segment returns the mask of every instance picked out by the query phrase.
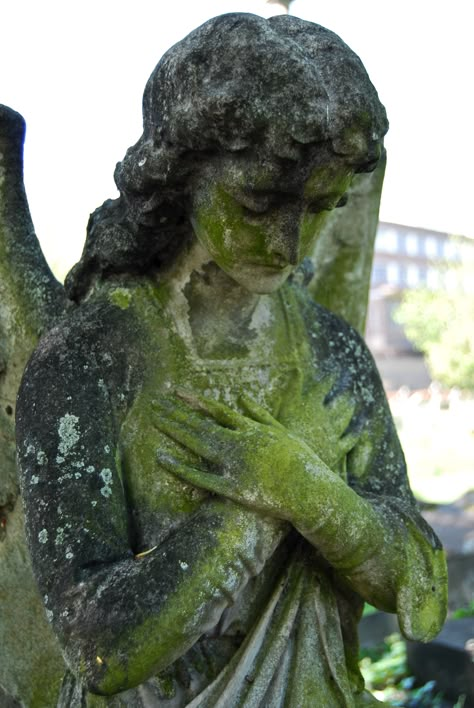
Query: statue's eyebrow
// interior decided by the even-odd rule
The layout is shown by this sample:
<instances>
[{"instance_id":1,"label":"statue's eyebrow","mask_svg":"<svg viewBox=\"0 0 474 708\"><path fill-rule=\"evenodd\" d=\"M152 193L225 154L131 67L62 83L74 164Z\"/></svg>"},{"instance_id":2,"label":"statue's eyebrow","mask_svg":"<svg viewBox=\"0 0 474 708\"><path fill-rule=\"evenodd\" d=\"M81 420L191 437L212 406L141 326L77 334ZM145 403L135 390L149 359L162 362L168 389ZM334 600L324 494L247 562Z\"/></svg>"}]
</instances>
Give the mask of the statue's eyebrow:
<instances>
[{"instance_id":1,"label":"statue's eyebrow","mask_svg":"<svg viewBox=\"0 0 474 708\"><path fill-rule=\"evenodd\" d=\"M266 184L260 181L260 184L245 184L240 188L243 193L251 194L262 197L276 195L283 197L285 196L289 197L301 195L303 189L303 185L299 185L295 183L287 183L285 184L273 182L273 184Z\"/></svg>"}]
</instances>

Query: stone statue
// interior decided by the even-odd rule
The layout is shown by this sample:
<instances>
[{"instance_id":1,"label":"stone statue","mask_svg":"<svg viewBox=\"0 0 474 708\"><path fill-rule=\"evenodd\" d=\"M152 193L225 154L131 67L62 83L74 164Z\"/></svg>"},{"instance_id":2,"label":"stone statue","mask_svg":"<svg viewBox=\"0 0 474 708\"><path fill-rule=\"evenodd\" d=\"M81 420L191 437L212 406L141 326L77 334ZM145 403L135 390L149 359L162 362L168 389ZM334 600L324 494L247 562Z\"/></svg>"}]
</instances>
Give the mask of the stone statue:
<instances>
[{"instance_id":1,"label":"stone statue","mask_svg":"<svg viewBox=\"0 0 474 708\"><path fill-rule=\"evenodd\" d=\"M321 282L307 284L313 272L308 263L331 220L331 209L342 206L354 176L373 171L381 159L387 123L384 111L359 59L336 35L321 27L286 15L267 20L248 14L230 14L210 20L166 53L149 79L143 98L144 134L115 170L120 197L106 202L91 216L83 255L66 280L66 292L74 303L41 340L25 370L17 406L17 443L27 530L34 569L45 609L67 663L59 698L59 706L330 707L378 704L365 690L357 663L357 627L364 601L397 615L404 636L427 641L438 633L446 612L446 566L438 539L422 519L408 485L404 459L374 363L356 329L314 301Z\"/></svg>"}]
</instances>

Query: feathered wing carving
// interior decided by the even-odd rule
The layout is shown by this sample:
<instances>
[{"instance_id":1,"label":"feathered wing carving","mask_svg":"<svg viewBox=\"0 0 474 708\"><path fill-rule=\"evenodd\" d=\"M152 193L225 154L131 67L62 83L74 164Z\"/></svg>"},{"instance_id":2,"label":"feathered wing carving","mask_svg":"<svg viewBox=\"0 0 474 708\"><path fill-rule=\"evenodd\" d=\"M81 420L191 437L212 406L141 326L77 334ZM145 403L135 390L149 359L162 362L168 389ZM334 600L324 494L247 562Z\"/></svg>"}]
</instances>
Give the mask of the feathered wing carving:
<instances>
[{"instance_id":1,"label":"feathered wing carving","mask_svg":"<svg viewBox=\"0 0 474 708\"><path fill-rule=\"evenodd\" d=\"M348 203L344 207L333 211L321 236L318 238L312 258L315 269L315 274L308 287L315 300L343 318L352 325L363 335L367 313L371 273L380 202L386 163L385 153L374 172L356 175L348 194Z\"/></svg>"},{"instance_id":2,"label":"feathered wing carving","mask_svg":"<svg viewBox=\"0 0 474 708\"><path fill-rule=\"evenodd\" d=\"M64 671L64 664L55 638L47 621L34 579L26 545L22 506L16 473L14 424L16 394L25 365L42 332L51 327L66 310L67 299L63 288L51 273L34 232L23 183L23 145L25 126L23 118L8 107L0 105L0 603L0 704L9 704L8 699L13 698L30 708L55 704L55 696Z\"/></svg>"}]
</instances>

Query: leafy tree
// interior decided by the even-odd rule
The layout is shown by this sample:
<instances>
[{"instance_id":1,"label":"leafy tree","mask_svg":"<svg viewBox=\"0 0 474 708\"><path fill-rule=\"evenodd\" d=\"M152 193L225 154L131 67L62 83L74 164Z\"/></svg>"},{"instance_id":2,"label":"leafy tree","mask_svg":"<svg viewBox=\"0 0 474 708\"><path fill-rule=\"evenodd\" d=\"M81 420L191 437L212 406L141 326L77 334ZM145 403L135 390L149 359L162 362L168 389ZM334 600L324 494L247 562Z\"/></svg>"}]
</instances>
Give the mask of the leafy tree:
<instances>
[{"instance_id":1,"label":"leafy tree","mask_svg":"<svg viewBox=\"0 0 474 708\"><path fill-rule=\"evenodd\" d=\"M453 243L463 258L458 266L444 266L439 274L444 286L437 290L419 289L406 292L401 305L395 313L395 319L403 325L407 336L425 356L433 378L447 386L457 386L464 389L474 390L474 263L473 255L474 246L463 244L453 238Z\"/></svg>"}]
</instances>

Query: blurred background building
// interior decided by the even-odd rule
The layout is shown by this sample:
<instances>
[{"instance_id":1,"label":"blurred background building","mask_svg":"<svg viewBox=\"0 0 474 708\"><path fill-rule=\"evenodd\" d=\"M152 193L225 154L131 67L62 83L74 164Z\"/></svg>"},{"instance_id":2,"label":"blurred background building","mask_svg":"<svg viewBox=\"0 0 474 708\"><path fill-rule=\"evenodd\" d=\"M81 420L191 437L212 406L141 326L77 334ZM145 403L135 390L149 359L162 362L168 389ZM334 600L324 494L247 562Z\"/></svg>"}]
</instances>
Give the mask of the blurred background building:
<instances>
[{"instance_id":1,"label":"blurred background building","mask_svg":"<svg viewBox=\"0 0 474 708\"><path fill-rule=\"evenodd\" d=\"M432 290L449 289L455 285L456 270L453 266L460 265L467 251L474 251L474 241L463 237L452 238L447 233L393 223L380 222L378 227L372 276L366 335L367 342L376 360L386 387L392 390L404 385L412 389L428 388L430 377L422 356L405 335L402 325L396 322L394 315L402 300L404 294L407 290L423 287Z\"/></svg>"}]
</instances>

